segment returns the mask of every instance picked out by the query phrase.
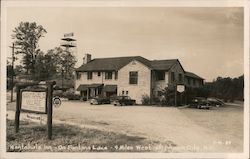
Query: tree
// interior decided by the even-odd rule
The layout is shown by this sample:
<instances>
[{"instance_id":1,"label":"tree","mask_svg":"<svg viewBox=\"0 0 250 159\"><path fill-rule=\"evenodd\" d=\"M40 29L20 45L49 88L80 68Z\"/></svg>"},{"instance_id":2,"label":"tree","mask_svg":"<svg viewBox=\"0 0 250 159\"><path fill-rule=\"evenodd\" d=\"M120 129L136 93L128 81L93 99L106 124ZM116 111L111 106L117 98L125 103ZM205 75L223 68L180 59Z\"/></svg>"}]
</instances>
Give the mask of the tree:
<instances>
[{"instance_id":1,"label":"tree","mask_svg":"<svg viewBox=\"0 0 250 159\"><path fill-rule=\"evenodd\" d=\"M209 96L214 97L220 98L222 99L234 101L232 100L244 100L244 75L241 76L237 78L235 78L226 77L226 78L219 77L215 80L209 84L205 84L205 87L208 91L209 89Z\"/></svg>"},{"instance_id":2,"label":"tree","mask_svg":"<svg viewBox=\"0 0 250 159\"><path fill-rule=\"evenodd\" d=\"M40 51L36 56L36 61L34 67L36 70L34 74L34 79L37 80L46 80L57 79L59 75L61 78L62 69L64 72L63 78L64 77L71 77L71 74L72 76L74 70L74 66L76 62L75 57L69 52L65 51L61 48L60 47L56 47L56 48L49 50L45 55L44 53Z\"/></svg>"},{"instance_id":3,"label":"tree","mask_svg":"<svg viewBox=\"0 0 250 159\"><path fill-rule=\"evenodd\" d=\"M40 25L37 25L36 22L21 22L18 27L16 27L13 31L12 38L15 39L15 45L20 47L19 48L17 54L22 54L24 55L22 60L25 70L26 68L26 73L31 73L31 75L34 75L35 71L35 65L37 57L37 56L40 52L40 50L38 47L38 42L41 37L43 37L44 34L47 33L45 29Z\"/></svg>"},{"instance_id":4,"label":"tree","mask_svg":"<svg viewBox=\"0 0 250 159\"><path fill-rule=\"evenodd\" d=\"M64 72L64 76L67 77L71 77L73 73L75 64L76 62L75 56L73 55L68 51L64 50L60 47L56 47L56 48L49 50L47 54L46 55L51 57L51 60L53 60L53 64L55 67L57 73L60 73ZM51 62L47 61L49 65L49 63Z\"/></svg>"}]
</instances>

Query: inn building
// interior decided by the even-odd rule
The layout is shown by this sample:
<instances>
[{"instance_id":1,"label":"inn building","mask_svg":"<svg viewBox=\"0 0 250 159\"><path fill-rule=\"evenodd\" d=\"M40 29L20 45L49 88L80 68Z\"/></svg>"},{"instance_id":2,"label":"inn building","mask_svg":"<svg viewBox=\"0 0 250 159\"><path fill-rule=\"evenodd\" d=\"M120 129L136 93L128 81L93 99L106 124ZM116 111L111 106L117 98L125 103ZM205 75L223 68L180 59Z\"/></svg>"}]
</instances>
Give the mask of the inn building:
<instances>
[{"instance_id":1,"label":"inn building","mask_svg":"<svg viewBox=\"0 0 250 159\"><path fill-rule=\"evenodd\" d=\"M159 91L163 90L167 87L173 86L179 84L185 85L187 87L199 87L203 86L204 79L193 73L185 71L182 66L178 59L158 60L149 60L143 57L139 56L120 57L106 58L99 58L91 59L91 54L85 54L85 56L83 59L83 63L80 67L76 69L76 74L75 87L77 92L81 94L81 96L88 99L97 96L104 96L108 97L114 95L127 95L136 100L136 103L141 104L142 96L145 95L149 96L151 98L158 96Z\"/></svg>"}]
</instances>

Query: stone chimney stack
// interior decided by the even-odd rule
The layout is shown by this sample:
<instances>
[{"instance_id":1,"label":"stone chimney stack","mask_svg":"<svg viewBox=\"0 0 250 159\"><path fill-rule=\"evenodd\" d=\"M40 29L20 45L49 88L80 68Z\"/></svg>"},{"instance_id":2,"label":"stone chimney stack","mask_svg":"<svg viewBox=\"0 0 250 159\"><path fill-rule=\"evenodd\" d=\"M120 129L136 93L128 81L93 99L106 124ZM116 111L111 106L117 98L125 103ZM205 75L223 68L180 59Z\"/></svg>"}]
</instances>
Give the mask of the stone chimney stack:
<instances>
[{"instance_id":1,"label":"stone chimney stack","mask_svg":"<svg viewBox=\"0 0 250 159\"><path fill-rule=\"evenodd\" d=\"M85 54L85 56L83 58L83 64L87 64L90 60L91 62L91 54Z\"/></svg>"}]
</instances>

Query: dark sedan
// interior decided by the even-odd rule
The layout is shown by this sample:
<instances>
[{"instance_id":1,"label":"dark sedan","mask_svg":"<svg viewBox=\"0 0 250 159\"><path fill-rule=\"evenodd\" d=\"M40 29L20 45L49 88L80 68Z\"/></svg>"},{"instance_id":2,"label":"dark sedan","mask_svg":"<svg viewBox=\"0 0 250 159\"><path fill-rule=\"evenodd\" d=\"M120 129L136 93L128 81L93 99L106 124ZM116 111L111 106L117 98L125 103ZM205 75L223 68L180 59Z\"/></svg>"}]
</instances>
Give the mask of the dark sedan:
<instances>
[{"instance_id":1,"label":"dark sedan","mask_svg":"<svg viewBox=\"0 0 250 159\"><path fill-rule=\"evenodd\" d=\"M93 105L106 104L110 104L111 103L109 98L102 97L104 98L100 97L97 97L90 99L90 104Z\"/></svg>"},{"instance_id":2,"label":"dark sedan","mask_svg":"<svg viewBox=\"0 0 250 159\"><path fill-rule=\"evenodd\" d=\"M117 96L115 100L113 102L114 106L121 105L121 106L126 105L135 105L135 100L130 98L129 96Z\"/></svg>"},{"instance_id":3,"label":"dark sedan","mask_svg":"<svg viewBox=\"0 0 250 159\"><path fill-rule=\"evenodd\" d=\"M195 98L191 101L190 106L191 107L195 107L199 109L210 109L211 108L211 104L207 99L203 98L196 97L198 98Z\"/></svg>"}]
</instances>

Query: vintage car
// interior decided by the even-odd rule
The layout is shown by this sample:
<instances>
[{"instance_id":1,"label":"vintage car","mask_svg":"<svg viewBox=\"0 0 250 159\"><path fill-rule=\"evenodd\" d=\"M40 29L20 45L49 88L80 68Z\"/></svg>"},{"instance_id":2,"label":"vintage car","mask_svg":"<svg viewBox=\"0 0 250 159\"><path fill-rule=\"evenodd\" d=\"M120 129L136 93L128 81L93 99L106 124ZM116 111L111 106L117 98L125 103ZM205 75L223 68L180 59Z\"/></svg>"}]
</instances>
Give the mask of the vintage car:
<instances>
[{"instance_id":1,"label":"vintage car","mask_svg":"<svg viewBox=\"0 0 250 159\"><path fill-rule=\"evenodd\" d=\"M200 109L210 109L212 107L210 102L206 99L204 98L199 97L195 98L191 101L190 106L190 107L194 107Z\"/></svg>"},{"instance_id":2,"label":"vintage car","mask_svg":"<svg viewBox=\"0 0 250 159\"><path fill-rule=\"evenodd\" d=\"M108 104L110 104L111 103L109 98L103 97L96 97L89 100L89 101L91 105Z\"/></svg>"},{"instance_id":3,"label":"vintage car","mask_svg":"<svg viewBox=\"0 0 250 159\"><path fill-rule=\"evenodd\" d=\"M213 107L214 106L218 107L224 105L224 102L216 98L207 98L207 99L210 103Z\"/></svg>"},{"instance_id":4,"label":"vintage car","mask_svg":"<svg viewBox=\"0 0 250 159\"><path fill-rule=\"evenodd\" d=\"M135 100L130 98L129 96L117 96L115 100L113 101L113 105L116 106L121 105L119 106L128 105L134 105L135 104Z\"/></svg>"}]
</instances>

